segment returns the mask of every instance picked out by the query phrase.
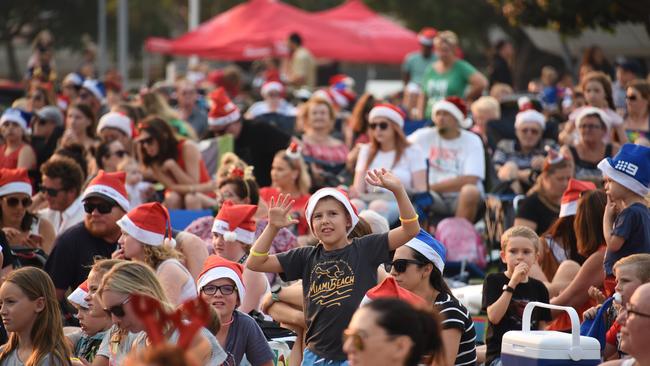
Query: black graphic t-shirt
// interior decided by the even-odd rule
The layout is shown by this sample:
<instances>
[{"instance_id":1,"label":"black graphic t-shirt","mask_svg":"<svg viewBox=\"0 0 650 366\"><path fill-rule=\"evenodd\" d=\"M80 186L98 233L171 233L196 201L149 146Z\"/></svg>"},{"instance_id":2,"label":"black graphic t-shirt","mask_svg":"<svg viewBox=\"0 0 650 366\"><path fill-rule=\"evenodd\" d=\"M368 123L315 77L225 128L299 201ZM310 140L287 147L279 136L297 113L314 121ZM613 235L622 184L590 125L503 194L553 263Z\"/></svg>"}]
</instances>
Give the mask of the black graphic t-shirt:
<instances>
[{"instance_id":1,"label":"black graphic t-shirt","mask_svg":"<svg viewBox=\"0 0 650 366\"><path fill-rule=\"evenodd\" d=\"M488 327L486 335L486 343L487 347L486 356L486 364L490 364L495 358L500 357L502 338L507 331L514 330L522 330L522 321L524 309L529 302L533 301L549 303L549 294L544 284L536 279L529 277L527 282L518 284L513 294L507 310L500 322L496 325L488 321ZM502 272L489 274L486 278L483 285L483 290L482 309L487 312L487 307L497 301L503 292L502 287L509 283L510 279ZM540 321L551 321L551 315L550 310L546 308L535 308L531 315L531 330L537 330Z\"/></svg>"},{"instance_id":2,"label":"black graphic t-shirt","mask_svg":"<svg viewBox=\"0 0 650 366\"><path fill-rule=\"evenodd\" d=\"M304 300L305 317L307 326L306 341L307 347L317 355L329 360L345 360L346 356L342 350L342 334L367 291L377 284L377 266L390 260L390 254L388 244L388 233L383 234L375 234L353 239L351 244L341 249L328 251L320 244L315 247L301 247L277 255L283 270L282 279L287 281L302 279Z\"/></svg>"}]
</instances>

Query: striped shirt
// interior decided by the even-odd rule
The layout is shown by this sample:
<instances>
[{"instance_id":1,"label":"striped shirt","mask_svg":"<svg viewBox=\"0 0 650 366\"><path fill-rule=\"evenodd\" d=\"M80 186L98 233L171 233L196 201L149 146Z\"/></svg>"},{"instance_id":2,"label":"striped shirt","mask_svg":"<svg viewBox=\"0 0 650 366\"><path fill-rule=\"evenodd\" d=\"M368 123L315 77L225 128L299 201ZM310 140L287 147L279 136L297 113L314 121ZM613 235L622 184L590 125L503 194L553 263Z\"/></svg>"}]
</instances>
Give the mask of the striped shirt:
<instances>
[{"instance_id":1,"label":"striped shirt","mask_svg":"<svg viewBox=\"0 0 650 366\"><path fill-rule=\"evenodd\" d=\"M456 366L465 365L476 365L476 334L473 321L468 311L457 299L446 293L440 293L437 297L434 304L436 305L443 320L442 325L443 329L460 329L461 335L458 348L458 352L454 363Z\"/></svg>"}]
</instances>

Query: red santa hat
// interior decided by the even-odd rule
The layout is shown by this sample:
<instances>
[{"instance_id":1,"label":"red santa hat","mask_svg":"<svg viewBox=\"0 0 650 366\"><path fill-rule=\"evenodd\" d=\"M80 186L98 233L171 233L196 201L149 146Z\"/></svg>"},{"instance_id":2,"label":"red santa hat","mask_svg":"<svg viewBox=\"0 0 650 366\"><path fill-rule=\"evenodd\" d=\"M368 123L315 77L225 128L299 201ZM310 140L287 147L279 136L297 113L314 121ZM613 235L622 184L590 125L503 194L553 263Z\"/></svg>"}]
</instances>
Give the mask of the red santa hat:
<instances>
[{"instance_id":1,"label":"red santa hat","mask_svg":"<svg viewBox=\"0 0 650 366\"><path fill-rule=\"evenodd\" d=\"M598 189L593 182L583 181L572 178L569 181L567 188L562 195L560 212L559 217L565 217L575 215L577 211L577 207L578 201L582 192Z\"/></svg>"},{"instance_id":2,"label":"red santa hat","mask_svg":"<svg viewBox=\"0 0 650 366\"><path fill-rule=\"evenodd\" d=\"M464 101L458 97L452 96L440 101L436 102L432 109L432 115L435 115L439 111L445 111L451 114L458 122L460 127L464 129L471 127L472 121L467 118L467 107Z\"/></svg>"},{"instance_id":3,"label":"red santa hat","mask_svg":"<svg viewBox=\"0 0 650 366\"><path fill-rule=\"evenodd\" d=\"M246 244L252 245L255 240L256 222L252 219L258 207L254 205L236 205L229 201L225 201L218 213L213 223L212 232L222 234L226 241L239 241Z\"/></svg>"},{"instance_id":4,"label":"red santa hat","mask_svg":"<svg viewBox=\"0 0 650 366\"><path fill-rule=\"evenodd\" d=\"M130 236L145 244L153 246L160 246L167 244L174 247L176 243L172 237L172 230L170 218L168 210L158 202L153 202L140 205L133 209L116 222L121 229Z\"/></svg>"},{"instance_id":5,"label":"red santa hat","mask_svg":"<svg viewBox=\"0 0 650 366\"><path fill-rule=\"evenodd\" d=\"M306 207L305 214L309 227L313 231L311 222L313 212L317 204L322 198L331 197L343 204L351 219L351 227L347 230L347 234L350 234L359 221L358 214L356 208L350 201L346 194L339 190L331 187L327 187L325 188L321 188L310 197Z\"/></svg>"},{"instance_id":6,"label":"red santa hat","mask_svg":"<svg viewBox=\"0 0 650 366\"><path fill-rule=\"evenodd\" d=\"M243 282L243 266L237 263L225 259L216 255L210 255L204 262L202 270L197 279L197 288L200 290L209 283L220 278L227 278L233 281L237 288L240 303L242 303L245 295L245 288Z\"/></svg>"},{"instance_id":7,"label":"red santa hat","mask_svg":"<svg viewBox=\"0 0 650 366\"><path fill-rule=\"evenodd\" d=\"M274 92L280 93L281 95L284 91L284 89L283 84L277 81L270 81L265 83L264 83L261 88L260 93L262 97L266 97L269 93Z\"/></svg>"},{"instance_id":8,"label":"red santa hat","mask_svg":"<svg viewBox=\"0 0 650 366\"><path fill-rule=\"evenodd\" d=\"M376 117L383 117L398 125L402 129L404 125L405 113L399 108L391 104L384 103L386 104L378 104L372 108L369 114L369 121Z\"/></svg>"},{"instance_id":9,"label":"red santa hat","mask_svg":"<svg viewBox=\"0 0 650 366\"><path fill-rule=\"evenodd\" d=\"M117 112L109 112L102 116L99 121L96 130L98 134L105 128L111 128L116 129L124 133L129 137L133 137L134 129L134 125L132 120L127 116L121 113Z\"/></svg>"},{"instance_id":10,"label":"red santa hat","mask_svg":"<svg viewBox=\"0 0 650 366\"><path fill-rule=\"evenodd\" d=\"M550 146L546 145L544 149L547 153L546 157L543 164L542 171L546 171L551 168L551 167L564 161L566 157L558 151Z\"/></svg>"},{"instance_id":11,"label":"red santa hat","mask_svg":"<svg viewBox=\"0 0 650 366\"><path fill-rule=\"evenodd\" d=\"M292 141L288 148L286 149L285 153L288 158L294 160L299 158L302 157L302 151L300 146L297 142L293 141Z\"/></svg>"},{"instance_id":12,"label":"red santa hat","mask_svg":"<svg viewBox=\"0 0 650 366\"><path fill-rule=\"evenodd\" d=\"M125 186L126 174L125 172L120 172L108 173L100 169L97 175L88 185L83 195L83 199L84 201L92 197L97 197L117 203L124 211L128 212L130 208L128 197Z\"/></svg>"},{"instance_id":13,"label":"red santa hat","mask_svg":"<svg viewBox=\"0 0 650 366\"><path fill-rule=\"evenodd\" d=\"M515 123L515 128L519 128L523 123L534 123L540 126L543 131L545 128L545 116L534 108L532 101L527 97L522 97L518 99L519 112L516 116Z\"/></svg>"},{"instance_id":14,"label":"red santa hat","mask_svg":"<svg viewBox=\"0 0 650 366\"><path fill-rule=\"evenodd\" d=\"M329 85L338 89L348 89L352 90L355 86L355 82L353 78L346 74L337 74L329 78Z\"/></svg>"},{"instance_id":15,"label":"red santa hat","mask_svg":"<svg viewBox=\"0 0 650 366\"><path fill-rule=\"evenodd\" d=\"M240 110L231 100L223 87L219 87L210 93L209 96L211 107L208 116L208 124L212 126L224 126L230 124L239 120L241 116Z\"/></svg>"},{"instance_id":16,"label":"red santa hat","mask_svg":"<svg viewBox=\"0 0 650 366\"><path fill-rule=\"evenodd\" d=\"M352 92L347 90L330 88L320 89L313 93L313 97L321 98L326 100L332 105L339 109L343 109L348 107L354 100L356 96Z\"/></svg>"},{"instance_id":17,"label":"red santa hat","mask_svg":"<svg viewBox=\"0 0 650 366\"><path fill-rule=\"evenodd\" d=\"M88 296L89 290L87 280L86 280L77 287L67 298L70 302L76 304L81 307L86 309L89 308L89 304L84 299Z\"/></svg>"},{"instance_id":18,"label":"red santa hat","mask_svg":"<svg viewBox=\"0 0 650 366\"><path fill-rule=\"evenodd\" d=\"M416 307L426 307L426 301L421 297L410 291L399 286L393 277L387 277L379 284L367 291L360 304L362 306L374 300L381 298L396 298L404 301Z\"/></svg>"},{"instance_id":19,"label":"red santa hat","mask_svg":"<svg viewBox=\"0 0 650 366\"><path fill-rule=\"evenodd\" d=\"M428 46L433 46L433 43L437 33L436 29L429 27L425 27L421 29L421 30L418 34L418 40L421 45Z\"/></svg>"},{"instance_id":20,"label":"red santa hat","mask_svg":"<svg viewBox=\"0 0 650 366\"><path fill-rule=\"evenodd\" d=\"M0 171L0 196L3 196L15 193L23 193L32 196L32 187L27 170L23 168L15 169L8 169L2 168Z\"/></svg>"}]
</instances>

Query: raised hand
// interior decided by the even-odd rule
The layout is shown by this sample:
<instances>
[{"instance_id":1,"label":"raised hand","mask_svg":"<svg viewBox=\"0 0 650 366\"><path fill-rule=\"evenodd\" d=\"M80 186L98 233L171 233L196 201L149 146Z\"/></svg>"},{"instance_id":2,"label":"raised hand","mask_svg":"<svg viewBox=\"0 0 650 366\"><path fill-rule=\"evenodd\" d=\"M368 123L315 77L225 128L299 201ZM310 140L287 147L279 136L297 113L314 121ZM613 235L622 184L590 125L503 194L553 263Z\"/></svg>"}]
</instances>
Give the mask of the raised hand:
<instances>
[{"instance_id":1,"label":"raised hand","mask_svg":"<svg viewBox=\"0 0 650 366\"><path fill-rule=\"evenodd\" d=\"M521 262L515 268L511 277L510 283L510 285L511 283L513 288L520 283L525 280L528 275L530 268L527 263Z\"/></svg>"},{"instance_id":2,"label":"raised hand","mask_svg":"<svg viewBox=\"0 0 650 366\"><path fill-rule=\"evenodd\" d=\"M396 193L404 188L400 180L389 171L383 168L381 169L368 170L367 174L365 178L366 183L370 185L379 187L384 188L394 193Z\"/></svg>"},{"instance_id":3,"label":"raised hand","mask_svg":"<svg viewBox=\"0 0 650 366\"><path fill-rule=\"evenodd\" d=\"M298 224L298 220L292 218L289 214L295 201L291 199L290 195L280 194L276 200L273 196L269 203L268 216L269 226L272 226L278 229Z\"/></svg>"}]
</instances>

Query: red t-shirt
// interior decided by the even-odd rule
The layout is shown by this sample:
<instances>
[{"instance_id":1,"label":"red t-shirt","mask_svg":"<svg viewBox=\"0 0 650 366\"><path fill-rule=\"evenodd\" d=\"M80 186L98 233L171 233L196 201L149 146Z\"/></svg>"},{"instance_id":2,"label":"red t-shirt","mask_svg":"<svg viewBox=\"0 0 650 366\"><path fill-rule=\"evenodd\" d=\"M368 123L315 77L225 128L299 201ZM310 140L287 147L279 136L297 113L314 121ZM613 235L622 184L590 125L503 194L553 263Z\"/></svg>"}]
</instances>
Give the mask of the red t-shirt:
<instances>
[{"instance_id":1,"label":"red t-shirt","mask_svg":"<svg viewBox=\"0 0 650 366\"><path fill-rule=\"evenodd\" d=\"M307 235L309 232L309 228L304 214L306 206L310 197L309 193L300 196L291 198L295 200L291 212L293 217L297 218L299 222L297 226L297 235ZM260 189L260 198L267 203L269 203L272 197L275 198L281 193L274 187L265 187Z\"/></svg>"},{"instance_id":2,"label":"red t-shirt","mask_svg":"<svg viewBox=\"0 0 650 366\"><path fill-rule=\"evenodd\" d=\"M205 183L210 181L210 177L205 164L204 160L200 157L199 164L199 172L200 174L199 179L199 183ZM178 142L177 147L178 154L177 163L181 169L186 170L185 164L183 156L183 146L186 140L182 140ZM212 192L209 192L205 194L214 198L216 197L216 193Z\"/></svg>"}]
</instances>

